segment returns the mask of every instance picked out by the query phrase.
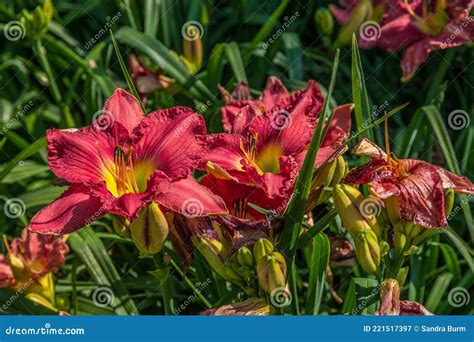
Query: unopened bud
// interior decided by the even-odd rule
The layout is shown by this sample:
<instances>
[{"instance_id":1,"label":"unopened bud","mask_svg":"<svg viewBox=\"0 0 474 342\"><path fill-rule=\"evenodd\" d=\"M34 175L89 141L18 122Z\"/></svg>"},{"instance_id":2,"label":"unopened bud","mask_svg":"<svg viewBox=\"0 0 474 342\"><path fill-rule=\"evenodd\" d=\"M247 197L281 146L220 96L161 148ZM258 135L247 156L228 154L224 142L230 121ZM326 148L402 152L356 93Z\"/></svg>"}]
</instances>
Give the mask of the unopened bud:
<instances>
[{"instance_id":1,"label":"unopened bud","mask_svg":"<svg viewBox=\"0 0 474 342\"><path fill-rule=\"evenodd\" d=\"M323 7L317 10L314 17L318 31L319 35L320 34L328 37L332 35L334 27L334 20L333 16L327 8Z\"/></svg>"},{"instance_id":2,"label":"unopened bud","mask_svg":"<svg viewBox=\"0 0 474 342\"><path fill-rule=\"evenodd\" d=\"M286 272L286 263L283 255L278 252L273 252L261 258L257 262L257 271L259 283L262 289L267 292L270 293L276 288L285 286Z\"/></svg>"},{"instance_id":3,"label":"unopened bud","mask_svg":"<svg viewBox=\"0 0 474 342\"><path fill-rule=\"evenodd\" d=\"M372 274L376 273L380 264L380 248L378 244L376 234L371 230L367 230L358 234L358 236L354 236L355 242L355 246L357 258L363 269L367 272Z\"/></svg>"},{"instance_id":4,"label":"unopened bud","mask_svg":"<svg viewBox=\"0 0 474 342\"><path fill-rule=\"evenodd\" d=\"M272 253L274 249L273 245L269 240L262 238L255 243L253 249L255 260L257 262L265 256Z\"/></svg>"},{"instance_id":5,"label":"unopened bud","mask_svg":"<svg viewBox=\"0 0 474 342\"><path fill-rule=\"evenodd\" d=\"M254 265L254 261L252 253L247 247L243 247L239 249L237 253L237 259L240 265L245 266L251 267Z\"/></svg>"},{"instance_id":6,"label":"unopened bud","mask_svg":"<svg viewBox=\"0 0 474 342\"><path fill-rule=\"evenodd\" d=\"M168 224L165 216L159 207L157 203L151 203L149 206L142 209L138 216L129 226L132 238L135 244L141 253L145 255L158 253L162 248L169 232Z\"/></svg>"},{"instance_id":7,"label":"unopened bud","mask_svg":"<svg viewBox=\"0 0 474 342\"><path fill-rule=\"evenodd\" d=\"M128 219L118 216L114 216L112 220L112 224L115 232L119 235L127 237L131 236L130 235L130 231L129 233L128 226L130 225L130 221Z\"/></svg>"}]
</instances>

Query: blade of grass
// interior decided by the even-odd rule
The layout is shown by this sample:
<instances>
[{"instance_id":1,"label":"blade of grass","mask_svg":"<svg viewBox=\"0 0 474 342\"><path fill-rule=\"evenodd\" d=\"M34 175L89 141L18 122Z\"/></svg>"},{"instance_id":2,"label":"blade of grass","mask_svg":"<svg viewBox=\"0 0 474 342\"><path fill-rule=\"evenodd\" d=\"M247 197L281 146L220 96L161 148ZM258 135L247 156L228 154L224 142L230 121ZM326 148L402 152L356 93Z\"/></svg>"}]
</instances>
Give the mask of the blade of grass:
<instances>
[{"instance_id":1,"label":"blade of grass","mask_svg":"<svg viewBox=\"0 0 474 342\"><path fill-rule=\"evenodd\" d=\"M313 248L311 258L310 271L308 290L308 295L306 305L306 314L318 315L321 304L322 296L323 295L327 268L329 263L330 249L330 243L328 237L323 233L319 233L313 240Z\"/></svg>"},{"instance_id":2,"label":"blade of grass","mask_svg":"<svg viewBox=\"0 0 474 342\"><path fill-rule=\"evenodd\" d=\"M238 82L243 82L248 83L247 77L245 71L244 65L242 59L238 45L236 42L231 42L225 45L225 50L226 54L234 74Z\"/></svg>"}]
</instances>

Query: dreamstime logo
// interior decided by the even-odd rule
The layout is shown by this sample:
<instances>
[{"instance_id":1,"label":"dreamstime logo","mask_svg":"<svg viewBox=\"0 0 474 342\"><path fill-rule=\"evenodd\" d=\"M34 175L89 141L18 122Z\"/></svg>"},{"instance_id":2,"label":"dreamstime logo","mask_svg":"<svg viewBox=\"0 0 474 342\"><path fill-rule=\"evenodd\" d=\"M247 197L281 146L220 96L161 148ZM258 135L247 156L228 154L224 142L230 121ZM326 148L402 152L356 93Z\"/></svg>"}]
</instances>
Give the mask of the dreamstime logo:
<instances>
[{"instance_id":1,"label":"dreamstime logo","mask_svg":"<svg viewBox=\"0 0 474 342\"><path fill-rule=\"evenodd\" d=\"M290 291L285 287L278 287L271 291L270 297L270 301L272 305L278 308L285 307L291 304L292 300L292 295Z\"/></svg>"},{"instance_id":2,"label":"dreamstime logo","mask_svg":"<svg viewBox=\"0 0 474 342\"><path fill-rule=\"evenodd\" d=\"M104 286L102 286L95 289L92 294L92 299L94 304L99 307L106 307L113 303L115 297L113 292L111 288Z\"/></svg>"},{"instance_id":3,"label":"dreamstime logo","mask_svg":"<svg viewBox=\"0 0 474 342\"><path fill-rule=\"evenodd\" d=\"M364 218L372 218L379 215L381 211L382 205L382 201L377 198L373 197L369 197L361 201L360 205L359 206L359 210L361 214Z\"/></svg>"},{"instance_id":4,"label":"dreamstime logo","mask_svg":"<svg viewBox=\"0 0 474 342\"><path fill-rule=\"evenodd\" d=\"M262 46L265 50L279 38L294 22L298 19L300 15L298 11L296 11L291 17L285 16L283 19L284 21L281 27L271 36L266 40L268 41L263 42Z\"/></svg>"},{"instance_id":5,"label":"dreamstime logo","mask_svg":"<svg viewBox=\"0 0 474 342\"><path fill-rule=\"evenodd\" d=\"M25 104L22 106L18 106L17 109L16 113L0 130L0 135L3 135L10 129L34 106L34 102L30 100Z\"/></svg>"},{"instance_id":6,"label":"dreamstime logo","mask_svg":"<svg viewBox=\"0 0 474 342\"><path fill-rule=\"evenodd\" d=\"M185 200L182 205L182 209L183 215L189 218L193 218L199 216L201 216L203 212L203 206L202 202L195 198L190 198L186 200Z\"/></svg>"},{"instance_id":7,"label":"dreamstime logo","mask_svg":"<svg viewBox=\"0 0 474 342\"><path fill-rule=\"evenodd\" d=\"M452 306L457 308L463 306L467 305L470 301L470 295L468 290L462 287L456 287L452 289L451 289L448 294L448 303Z\"/></svg>"},{"instance_id":8,"label":"dreamstime logo","mask_svg":"<svg viewBox=\"0 0 474 342\"><path fill-rule=\"evenodd\" d=\"M112 126L115 120L114 116L113 115L110 111L106 110L101 110L94 113L92 120L94 128L98 129L99 130L106 130Z\"/></svg>"},{"instance_id":9,"label":"dreamstime logo","mask_svg":"<svg viewBox=\"0 0 474 342\"><path fill-rule=\"evenodd\" d=\"M103 36L108 33L108 32L114 24L115 24L122 18L123 14L119 11L112 17L108 16L106 17L106 21L103 27L88 41L84 44L84 48L87 50L91 49L101 38Z\"/></svg>"},{"instance_id":10,"label":"dreamstime logo","mask_svg":"<svg viewBox=\"0 0 474 342\"><path fill-rule=\"evenodd\" d=\"M14 20L16 21L11 21L7 23L4 27L4 35L6 39L12 41L16 41L25 37L26 31L24 26L20 21Z\"/></svg>"},{"instance_id":11,"label":"dreamstime logo","mask_svg":"<svg viewBox=\"0 0 474 342\"><path fill-rule=\"evenodd\" d=\"M469 115L466 111L458 109L451 112L448 116L448 125L451 129L456 130L460 130L465 128L469 126L470 124L470 119Z\"/></svg>"},{"instance_id":12,"label":"dreamstime logo","mask_svg":"<svg viewBox=\"0 0 474 342\"><path fill-rule=\"evenodd\" d=\"M202 37L204 32L204 29L200 22L196 21L188 21L182 26L181 31L182 36L185 40L190 41L194 41Z\"/></svg>"},{"instance_id":13,"label":"dreamstime logo","mask_svg":"<svg viewBox=\"0 0 474 342\"><path fill-rule=\"evenodd\" d=\"M366 21L360 26L359 31L359 36L363 39L367 41L375 41L380 38L381 32L381 28L379 24L377 22L373 21Z\"/></svg>"},{"instance_id":14,"label":"dreamstime logo","mask_svg":"<svg viewBox=\"0 0 474 342\"><path fill-rule=\"evenodd\" d=\"M4 212L7 217L12 219L17 218L21 216L25 213L26 209L26 205L25 204L21 199L17 198L8 198L1 196L0 195L0 199L4 200L5 201L4 208Z\"/></svg>"},{"instance_id":15,"label":"dreamstime logo","mask_svg":"<svg viewBox=\"0 0 474 342\"><path fill-rule=\"evenodd\" d=\"M291 125L292 121L292 118L291 113L285 110L280 110L273 112L270 117L270 125L275 129L279 130L283 130Z\"/></svg>"}]
</instances>

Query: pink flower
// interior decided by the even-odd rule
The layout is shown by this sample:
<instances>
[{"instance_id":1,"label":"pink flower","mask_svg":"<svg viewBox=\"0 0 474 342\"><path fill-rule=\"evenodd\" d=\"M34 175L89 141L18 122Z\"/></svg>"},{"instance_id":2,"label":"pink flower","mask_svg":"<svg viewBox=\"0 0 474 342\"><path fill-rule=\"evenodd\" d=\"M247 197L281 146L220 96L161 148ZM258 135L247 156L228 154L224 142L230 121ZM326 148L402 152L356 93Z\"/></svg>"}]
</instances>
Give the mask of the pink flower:
<instances>
[{"instance_id":1,"label":"pink flower","mask_svg":"<svg viewBox=\"0 0 474 342\"><path fill-rule=\"evenodd\" d=\"M401 64L403 72L402 81L410 78L427 58L432 51L469 44L474 38L474 23L469 14L474 4L473 0L456 0L448 1L444 0L434 1L429 5L427 1L419 0L397 0L386 12L381 22L381 34L376 43L383 48L394 52L406 48Z\"/></svg>"},{"instance_id":2,"label":"pink flower","mask_svg":"<svg viewBox=\"0 0 474 342\"><path fill-rule=\"evenodd\" d=\"M22 238L15 238L10 246L5 242L8 253L8 257L0 253L0 288L18 288L32 280L37 280L48 273L58 271L64 264L66 255L69 249L67 245L62 237L49 236L30 232L25 228L22 233Z\"/></svg>"},{"instance_id":3,"label":"pink flower","mask_svg":"<svg viewBox=\"0 0 474 342\"><path fill-rule=\"evenodd\" d=\"M185 203L191 199L199 204L199 215L203 216L212 213L225 213L226 209L221 199L196 182L191 175L206 150L206 130L203 118L185 107L177 107L153 112L147 116L144 115L137 101L133 96L121 89L117 89L105 104L101 117L95 120L90 126L79 129L58 130L54 129L47 132L49 165L55 175L68 181L71 185L58 199L38 212L31 220L30 227L32 231L49 234L63 234L70 233L109 213L132 220L136 218L139 210L152 202L156 202L164 209L182 213L187 210Z\"/></svg>"},{"instance_id":4,"label":"pink flower","mask_svg":"<svg viewBox=\"0 0 474 342\"><path fill-rule=\"evenodd\" d=\"M427 228L443 227L448 225L445 213L445 199L444 190L449 188L458 193L474 194L474 185L466 177L458 176L442 168L420 160L388 158L386 154L370 141L364 140L356 147L355 154L373 157L371 161L350 171L344 180L345 183L354 184L369 184L370 192L383 200L393 196L398 199L397 210L400 218Z\"/></svg>"}]
</instances>

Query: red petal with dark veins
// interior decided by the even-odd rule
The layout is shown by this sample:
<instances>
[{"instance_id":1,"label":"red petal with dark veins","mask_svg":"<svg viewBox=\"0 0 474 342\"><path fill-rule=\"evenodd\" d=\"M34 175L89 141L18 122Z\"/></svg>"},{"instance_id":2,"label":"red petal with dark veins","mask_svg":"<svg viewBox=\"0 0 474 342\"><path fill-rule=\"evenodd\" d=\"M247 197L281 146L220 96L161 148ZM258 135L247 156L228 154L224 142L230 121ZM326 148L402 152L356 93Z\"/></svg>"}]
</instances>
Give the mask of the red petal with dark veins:
<instances>
[{"instance_id":1,"label":"red petal with dark veins","mask_svg":"<svg viewBox=\"0 0 474 342\"><path fill-rule=\"evenodd\" d=\"M321 147L329 146L336 147L343 143L348 137L351 127L351 113L354 106L353 104L345 104L338 107L334 109L334 114L326 134L322 142Z\"/></svg>"},{"instance_id":2,"label":"red petal with dark veins","mask_svg":"<svg viewBox=\"0 0 474 342\"><path fill-rule=\"evenodd\" d=\"M230 180L217 179L209 174L201 179L200 183L208 188L213 192L219 194L222 198L231 215L236 217L245 218L252 220L267 220L267 216L249 206L248 203L254 204L266 210L273 212L277 215L281 213L285 209L289 196L285 197L281 197L269 198L263 189L253 186L243 184Z\"/></svg>"},{"instance_id":3,"label":"red petal with dark veins","mask_svg":"<svg viewBox=\"0 0 474 342\"><path fill-rule=\"evenodd\" d=\"M188 176L187 178L171 183L168 190L155 196L155 200L162 205L172 211L183 215L189 218L207 216L213 214L224 214L228 212L225 204L222 198L216 195L208 188L196 182L196 181L192 176Z\"/></svg>"},{"instance_id":4,"label":"red petal with dark veins","mask_svg":"<svg viewBox=\"0 0 474 342\"><path fill-rule=\"evenodd\" d=\"M244 147L246 143L246 139L237 134L215 134L213 135L208 135L208 150L202 159L201 168L205 169L207 162L215 163L225 170L230 171L230 170L243 171L243 166L242 161L244 156L240 148L241 139Z\"/></svg>"},{"instance_id":5,"label":"red petal with dark veins","mask_svg":"<svg viewBox=\"0 0 474 342\"><path fill-rule=\"evenodd\" d=\"M415 20L411 15L407 13L396 18L391 21L384 24L381 29L381 34L377 42L381 47L389 51L395 52L402 48L418 41L425 36L418 28Z\"/></svg>"},{"instance_id":6,"label":"red petal with dark veins","mask_svg":"<svg viewBox=\"0 0 474 342\"><path fill-rule=\"evenodd\" d=\"M244 121L239 119L239 113L241 109L245 107L251 105L263 110L263 106L260 101L256 100L250 100L246 101L232 101L222 107L221 106L221 111L223 127L225 132L230 133L242 133L239 130L242 125L241 122ZM235 128L234 125L236 121L240 124L239 127Z\"/></svg>"},{"instance_id":7,"label":"red petal with dark veins","mask_svg":"<svg viewBox=\"0 0 474 342\"><path fill-rule=\"evenodd\" d=\"M78 184L73 184L69 189L64 192L61 196L52 203L39 211L31 218L29 229L33 232L44 234L66 234L71 233L80 228L101 217L107 213L104 209L102 200L91 195L88 187Z\"/></svg>"},{"instance_id":8,"label":"red petal with dark veins","mask_svg":"<svg viewBox=\"0 0 474 342\"><path fill-rule=\"evenodd\" d=\"M138 101L134 96L122 89L118 88L113 94L105 103L102 115L107 116L112 115L112 121L119 123L130 133L132 132L134 128L138 125L144 116Z\"/></svg>"},{"instance_id":9,"label":"red petal with dark veins","mask_svg":"<svg viewBox=\"0 0 474 342\"><path fill-rule=\"evenodd\" d=\"M193 113L191 109L184 107L175 107L170 109L155 111L143 119L140 124L134 131L131 138L134 149L134 156L136 160L153 162L157 170L161 170L169 177L171 181L184 178L196 168L205 150L207 144L206 137L206 129L202 116Z\"/></svg>"},{"instance_id":10,"label":"red petal with dark veins","mask_svg":"<svg viewBox=\"0 0 474 342\"><path fill-rule=\"evenodd\" d=\"M263 91L260 99L266 111L267 111L274 107L278 105L283 101L288 98L289 94L287 90L283 84L282 84L281 80L274 76L270 76L267 80L267 82Z\"/></svg>"},{"instance_id":11,"label":"red petal with dark veins","mask_svg":"<svg viewBox=\"0 0 474 342\"><path fill-rule=\"evenodd\" d=\"M1 254L0 255L0 288L7 288L15 284L15 281L13 273L8 261L8 260L5 255Z\"/></svg>"},{"instance_id":12,"label":"red petal with dark veins","mask_svg":"<svg viewBox=\"0 0 474 342\"><path fill-rule=\"evenodd\" d=\"M48 142L48 159L51 170L60 178L62 178L72 183L97 183L103 180L102 174L106 164L110 163L112 165L114 161L114 152L115 146L119 143L117 135L125 139L125 130L118 124L113 124L113 127L107 127L102 130L91 127L87 127L77 130L62 130L52 129L48 131L46 135ZM112 134L112 130L120 133L116 135Z\"/></svg>"},{"instance_id":13,"label":"red petal with dark veins","mask_svg":"<svg viewBox=\"0 0 474 342\"><path fill-rule=\"evenodd\" d=\"M444 192L442 180L437 171L437 167L421 161L415 161L407 177L401 179L398 186L400 193L400 199L397 206L398 212L401 218L407 221L412 222L427 228L435 228L447 226L445 214L445 207Z\"/></svg>"},{"instance_id":14,"label":"red petal with dark veins","mask_svg":"<svg viewBox=\"0 0 474 342\"><path fill-rule=\"evenodd\" d=\"M30 232L25 228L22 233L22 237L14 239L11 246L12 253L21 259L28 268L31 273L38 277L50 272L54 272L60 269L64 264L66 255L69 249L62 236L56 236L39 234Z\"/></svg>"},{"instance_id":15,"label":"red petal with dark veins","mask_svg":"<svg viewBox=\"0 0 474 342\"><path fill-rule=\"evenodd\" d=\"M228 117L228 125L230 128L229 130L225 130L231 133L243 134L246 130L254 118L263 114L259 108L254 105L247 105L239 110L233 117Z\"/></svg>"},{"instance_id":16,"label":"red petal with dark veins","mask_svg":"<svg viewBox=\"0 0 474 342\"><path fill-rule=\"evenodd\" d=\"M387 164L386 160L382 159L374 159L361 166L355 168L350 171L346 176L343 181L344 183L353 184L365 184L374 181L383 181L387 178L395 177L395 174L386 169Z\"/></svg>"}]
</instances>

